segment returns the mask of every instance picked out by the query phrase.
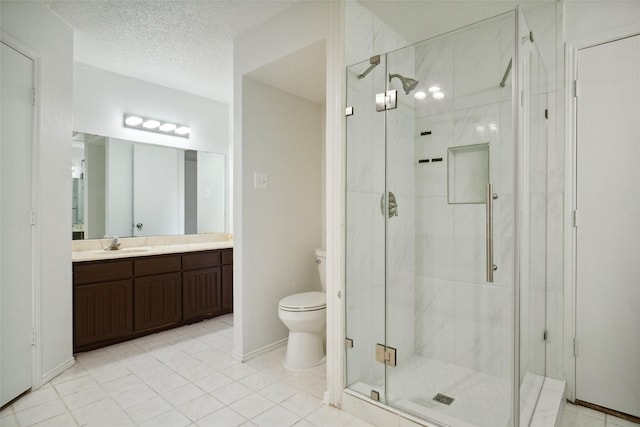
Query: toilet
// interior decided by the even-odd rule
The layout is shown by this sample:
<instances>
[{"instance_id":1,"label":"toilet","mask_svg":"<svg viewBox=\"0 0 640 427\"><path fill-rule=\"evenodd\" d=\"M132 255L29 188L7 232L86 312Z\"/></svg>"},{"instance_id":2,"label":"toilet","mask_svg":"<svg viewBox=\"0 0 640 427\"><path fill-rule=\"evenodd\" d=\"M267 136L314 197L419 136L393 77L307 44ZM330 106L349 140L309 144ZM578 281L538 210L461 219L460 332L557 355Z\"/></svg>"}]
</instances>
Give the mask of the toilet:
<instances>
[{"instance_id":1,"label":"toilet","mask_svg":"<svg viewBox=\"0 0 640 427\"><path fill-rule=\"evenodd\" d=\"M322 286L322 292L318 291L304 292L290 295L280 300L278 309L279 317L289 330L289 335L284 366L290 369L308 369L319 365L325 362L324 339L326 327L326 255L324 250L318 248L315 252Z\"/></svg>"}]
</instances>

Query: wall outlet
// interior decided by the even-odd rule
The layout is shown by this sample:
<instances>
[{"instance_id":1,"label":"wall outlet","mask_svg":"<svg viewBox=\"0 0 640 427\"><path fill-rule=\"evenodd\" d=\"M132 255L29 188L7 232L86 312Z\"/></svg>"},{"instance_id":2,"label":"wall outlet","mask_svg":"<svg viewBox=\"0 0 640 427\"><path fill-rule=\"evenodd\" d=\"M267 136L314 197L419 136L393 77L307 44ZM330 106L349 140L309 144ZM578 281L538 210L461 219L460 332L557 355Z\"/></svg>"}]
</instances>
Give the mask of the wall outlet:
<instances>
[{"instance_id":1,"label":"wall outlet","mask_svg":"<svg viewBox=\"0 0 640 427\"><path fill-rule=\"evenodd\" d=\"M256 173L258 172L254 173L254 189L265 190L268 188L268 178L267 174L263 173Z\"/></svg>"}]
</instances>

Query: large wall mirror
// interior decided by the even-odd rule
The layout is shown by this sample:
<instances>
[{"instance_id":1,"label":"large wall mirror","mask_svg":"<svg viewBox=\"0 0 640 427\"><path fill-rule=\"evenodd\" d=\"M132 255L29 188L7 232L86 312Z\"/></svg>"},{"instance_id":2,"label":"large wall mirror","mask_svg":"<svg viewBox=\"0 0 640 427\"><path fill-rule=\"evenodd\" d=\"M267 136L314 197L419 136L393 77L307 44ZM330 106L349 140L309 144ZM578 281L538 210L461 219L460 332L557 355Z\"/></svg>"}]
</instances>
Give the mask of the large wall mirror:
<instances>
[{"instance_id":1,"label":"large wall mirror","mask_svg":"<svg viewBox=\"0 0 640 427\"><path fill-rule=\"evenodd\" d=\"M73 135L72 148L73 155L72 164L73 189L72 210L72 235L74 240L102 238L106 235L123 237L173 235L219 232L225 232L226 162L223 154L181 149L77 132Z\"/></svg>"}]
</instances>

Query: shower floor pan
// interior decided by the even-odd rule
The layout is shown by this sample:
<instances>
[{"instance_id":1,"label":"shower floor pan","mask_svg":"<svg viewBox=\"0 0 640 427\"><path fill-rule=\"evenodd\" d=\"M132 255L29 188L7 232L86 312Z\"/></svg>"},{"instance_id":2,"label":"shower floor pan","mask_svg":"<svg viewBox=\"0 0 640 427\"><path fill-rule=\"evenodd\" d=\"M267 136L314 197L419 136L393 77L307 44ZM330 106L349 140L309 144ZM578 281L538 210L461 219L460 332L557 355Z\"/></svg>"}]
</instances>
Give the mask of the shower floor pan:
<instances>
[{"instance_id":1,"label":"shower floor pan","mask_svg":"<svg viewBox=\"0 0 640 427\"><path fill-rule=\"evenodd\" d=\"M387 404L422 418L443 422L447 425L465 427L501 427L509 425L511 405L511 384L509 379L475 371L438 360L416 355L398 367L390 368L387 384ZM383 378L377 378L369 383L359 382L348 387L354 391L369 396L372 389L379 391L383 401ZM434 398L439 394L455 399L450 404L442 403Z\"/></svg>"}]
</instances>

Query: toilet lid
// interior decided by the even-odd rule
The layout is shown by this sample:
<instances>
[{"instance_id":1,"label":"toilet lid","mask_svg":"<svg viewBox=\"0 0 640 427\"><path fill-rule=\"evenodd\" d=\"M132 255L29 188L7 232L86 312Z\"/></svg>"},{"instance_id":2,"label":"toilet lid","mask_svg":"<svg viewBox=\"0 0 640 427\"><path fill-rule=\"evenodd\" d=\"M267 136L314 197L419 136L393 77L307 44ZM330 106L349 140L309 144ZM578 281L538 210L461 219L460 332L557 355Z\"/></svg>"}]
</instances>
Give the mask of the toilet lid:
<instances>
[{"instance_id":1,"label":"toilet lid","mask_svg":"<svg viewBox=\"0 0 640 427\"><path fill-rule=\"evenodd\" d=\"M287 311L310 311L322 309L326 307L326 295L324 292L313 291L307 292L290 295L282 299L279 304L280 308Z\"/></svg>"}]
</instances>

